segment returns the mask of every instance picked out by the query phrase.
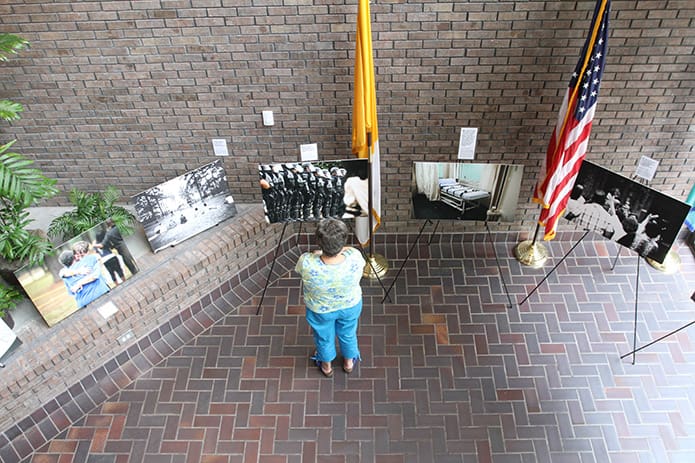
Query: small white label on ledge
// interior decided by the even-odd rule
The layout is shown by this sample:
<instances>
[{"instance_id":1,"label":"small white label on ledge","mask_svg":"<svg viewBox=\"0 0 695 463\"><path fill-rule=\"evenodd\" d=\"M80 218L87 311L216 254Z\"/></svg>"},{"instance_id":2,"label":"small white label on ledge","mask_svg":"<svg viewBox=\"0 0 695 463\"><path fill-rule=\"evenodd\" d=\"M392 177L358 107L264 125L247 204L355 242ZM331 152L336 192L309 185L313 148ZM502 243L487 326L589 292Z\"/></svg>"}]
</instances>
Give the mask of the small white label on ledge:
<instances>
[{"instance_id":1,"label":"small white label on ledge","mask_svg":"<svg viewBox=\"0 0 695 463\"><path fill-rule=\"evenodd\" d=\"M118 311L117 307L112 303L114 302L107 302L97 308L98 313L106 320L115 315Z\"/></svg>"}]
</instances>

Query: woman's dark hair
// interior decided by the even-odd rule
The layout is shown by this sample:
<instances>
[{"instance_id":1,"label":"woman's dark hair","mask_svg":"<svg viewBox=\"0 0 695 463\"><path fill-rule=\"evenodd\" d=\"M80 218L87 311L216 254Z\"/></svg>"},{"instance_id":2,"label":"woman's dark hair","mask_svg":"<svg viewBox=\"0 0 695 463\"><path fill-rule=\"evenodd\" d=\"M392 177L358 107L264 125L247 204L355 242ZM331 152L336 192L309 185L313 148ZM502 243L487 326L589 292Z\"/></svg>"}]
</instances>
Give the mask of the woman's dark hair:
<instances>
[{"instance_id":1,"label":"woman's dark hair","mask_svg":"<svg viewBox=\"0 0 695 463\"><path fill-rule=\"evenodd\" d=\"M74 261L74 256L73 251L67 250L65 250L60 254L58 259L61 264L66 267L70 267Z\"/></svg>"},{"instance_id":2,"label":"woman's dark hair","mask_svg":"<svg viewBox=\"0 0 695 463\"><path fill-rule=\"evenodd\" d=\"M315 235L318 242L318 245L324 254L329 257L339 254L342 249L346 244L348 235L348 228L346 224L339 220L331 218L321 220L318 224Z\"/></svg>"}]
</instances>

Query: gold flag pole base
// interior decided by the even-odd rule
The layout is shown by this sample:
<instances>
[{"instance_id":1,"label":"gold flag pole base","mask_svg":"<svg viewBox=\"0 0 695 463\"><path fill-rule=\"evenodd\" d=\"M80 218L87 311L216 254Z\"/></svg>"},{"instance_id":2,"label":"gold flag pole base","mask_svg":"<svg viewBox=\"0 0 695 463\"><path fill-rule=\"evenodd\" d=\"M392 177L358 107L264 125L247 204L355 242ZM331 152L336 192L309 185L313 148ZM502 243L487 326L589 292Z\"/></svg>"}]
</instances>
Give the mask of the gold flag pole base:
<instances>
[{"instance_id":1,"label":"gold flag pole base","mask_svg":"<svg viewBox=\"0 0 695 463\"><path fill-rule=\"evenodd\" d=\"M387 261L385 257L377 254L372 255L368 256L366 264L363 271L363 276L372 279L377 279L383 277L387 272L389 267Z\"/></svg>"},{"instance_id":2,"label":"gold flag pole base","mask_svg":"<svg viewBox=\"0 0 695 463\"><path fill-rule=\"evenodd\" d=\"M652 267L667 274L672 274L678 272L680 268L681 260L679 255L673 250L669 250L662 264L656 261L649 258L645 259Z\"/></svg>"},{"instance_id":3,"label":"gold flag pole base","mask_svg":"<svg viewBox=\"0 0 695 463\"><path fill-rule=\"evenodd\" d=\"M514 249L514 254L517 260L524 265L530 266L535 268L539 268L543 266L548 258L548 253L545 247L540 243L527 240L519 243Z\"/></svg>"}]
</instances>

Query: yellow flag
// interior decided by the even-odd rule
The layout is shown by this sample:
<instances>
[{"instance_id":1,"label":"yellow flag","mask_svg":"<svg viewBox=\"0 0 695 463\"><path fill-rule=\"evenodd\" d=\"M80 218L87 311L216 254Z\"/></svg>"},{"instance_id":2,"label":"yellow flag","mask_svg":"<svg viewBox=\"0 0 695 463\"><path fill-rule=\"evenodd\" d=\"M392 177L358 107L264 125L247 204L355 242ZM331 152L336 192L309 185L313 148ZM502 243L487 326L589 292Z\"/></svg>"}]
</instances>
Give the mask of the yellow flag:
<instances>
[{"instance_id":1,"label":"yellow flag","mask_svg":"<svg viewBox=\"0 0 695 463\"><path fill-rule=\"evenodd\" d=\"M357 32L355 62L353 115L352 124L352 152L360 158L368 158L370 165L371 199L373 231L377 229L381 221L380 166L376 98L370 15L369 0L359 0L357 23ZM369 233L368 218L358 218L356 222L356 234L359 241L364 245L369 241Z\"/></svg>"}]
</instances>

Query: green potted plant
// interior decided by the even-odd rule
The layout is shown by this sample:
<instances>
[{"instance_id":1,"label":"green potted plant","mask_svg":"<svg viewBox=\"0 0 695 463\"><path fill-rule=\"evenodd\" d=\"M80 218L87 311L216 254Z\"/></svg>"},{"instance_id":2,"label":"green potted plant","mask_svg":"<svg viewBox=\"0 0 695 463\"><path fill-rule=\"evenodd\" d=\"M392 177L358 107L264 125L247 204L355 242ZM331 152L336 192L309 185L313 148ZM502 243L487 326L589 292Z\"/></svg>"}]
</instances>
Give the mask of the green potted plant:
<instances>
[{"instance_id":1,"label":"green potted plant","mask_svg":"<svg viewBox=\"0 0 695 463\"><path fill-rule=\"evenodd\" d=\"M32 167L33 162L20 154L10 151L16 139L0 146L0 261L0 275L5 282L0 282L0 315L5 315L6 311L14 307L23 294L16 289L21 287L14 277L14 271L25 264L37 265L42 263L46 255L52 252L53 248L49 240L38 232L29 228L32 221L29 217L28 208L36 205L42 200L54 196L58 191L55 187L55 180L47 178L37 169ZM0 36L0 61L4 62L11 56L29 45L26 40L16 35L3 33ZM23 107L18 103L8 100L0 100L0 118L9 122L18 120Z\"/></svg>"},{"instance_id":2,"label":"green potted plant","mask_svg":"<svg viewBox=\"0 0 695 463\"><path fill-rule=\"evenodd\" d=\"M53 219L48 228L48 236L53 239L62 242L72 238L111 218L118 229L125 236L133 233L135 216L125 208L115 204L120 195L116 188L108 185L103 192L87 193L74 189L69 192L69 200L76 208Z\"/></svg>"}]
</instances>

